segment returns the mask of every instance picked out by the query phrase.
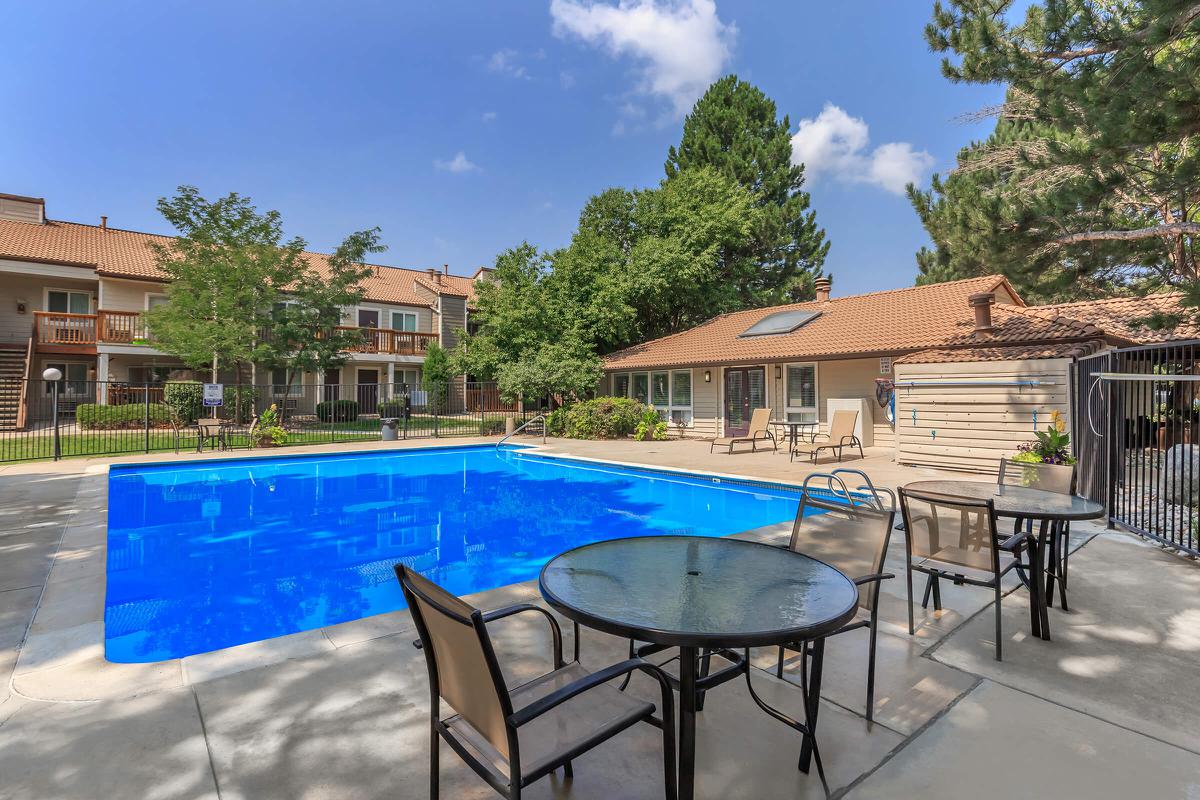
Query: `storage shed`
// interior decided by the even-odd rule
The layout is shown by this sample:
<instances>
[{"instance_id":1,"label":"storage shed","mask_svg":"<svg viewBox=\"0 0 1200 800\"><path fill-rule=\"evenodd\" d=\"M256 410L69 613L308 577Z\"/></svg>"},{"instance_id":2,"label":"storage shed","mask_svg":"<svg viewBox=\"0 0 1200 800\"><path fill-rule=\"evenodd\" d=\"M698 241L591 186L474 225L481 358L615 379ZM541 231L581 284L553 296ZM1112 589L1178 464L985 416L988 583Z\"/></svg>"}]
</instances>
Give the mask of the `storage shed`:
<instances>
[{"instance_id":1,"label":"storage shed","mask_svg":"<svg viewBox=\"0 0 1200 800\"><path fill-rule=\"evenodd\" d=\"M1070 429L1070 366L1076 358L1093 353L1104 345L1100 340L1075 343L929 350L906 356L896 361L894 382L898 463L995 474L1001 459L1016 452L1020 444L1034 440L1036 431L1043 431L1058 418Z\"/></svg>"}]
</instances>

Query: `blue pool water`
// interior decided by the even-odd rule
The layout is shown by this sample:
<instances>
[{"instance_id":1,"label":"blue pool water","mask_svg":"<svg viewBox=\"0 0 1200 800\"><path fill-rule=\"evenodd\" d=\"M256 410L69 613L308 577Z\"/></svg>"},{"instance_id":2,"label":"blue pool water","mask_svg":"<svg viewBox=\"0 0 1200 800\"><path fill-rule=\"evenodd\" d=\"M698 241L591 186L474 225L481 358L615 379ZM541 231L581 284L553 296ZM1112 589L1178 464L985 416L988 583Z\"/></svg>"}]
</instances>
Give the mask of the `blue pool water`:
<instances>
[{"instance_id":1,"label":"blue pool water","mask_svg":"<svg viewBox=\"0 0 1200 800\"><path fill-rule=\"evenodd\" d=\"M460 595L535 578L545 561L568 548L602 539L654 534L725 535L794 518L798 494L783 487L722 483L709 478L615 467L547 457L491 445L322 456L304 456L113 468L110 474L105 653L111 662L144 662L180 657L400 609L405 603L391 567L401 560Z\"/></svg>"}]
</instances>

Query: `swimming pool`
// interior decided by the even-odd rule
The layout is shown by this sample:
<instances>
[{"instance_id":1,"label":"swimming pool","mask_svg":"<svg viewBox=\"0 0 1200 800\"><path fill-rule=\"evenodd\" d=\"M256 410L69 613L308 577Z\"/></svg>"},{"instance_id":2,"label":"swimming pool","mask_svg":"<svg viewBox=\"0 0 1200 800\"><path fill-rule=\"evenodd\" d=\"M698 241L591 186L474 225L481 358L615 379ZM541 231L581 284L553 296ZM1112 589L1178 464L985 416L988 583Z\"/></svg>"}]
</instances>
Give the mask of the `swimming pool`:
<instances>
[{"instance_id":1,"label":"swimming pool","mask_svg":"<svg viewBox=\"0 0 1200 800\"><path fill-rule=\"evenodd\" d=\"M392 567L401 560L460 595L532 579L549 558L575 546L603 539L656 534L726 535L794 518L799 495L786 487L615 466L535 455L520 448L483 446L112 467L109 478L107 588L105 603L106 657L115 662L144 662L175 658L347 621L405 607Z\"/></svg>"}]
</instances>

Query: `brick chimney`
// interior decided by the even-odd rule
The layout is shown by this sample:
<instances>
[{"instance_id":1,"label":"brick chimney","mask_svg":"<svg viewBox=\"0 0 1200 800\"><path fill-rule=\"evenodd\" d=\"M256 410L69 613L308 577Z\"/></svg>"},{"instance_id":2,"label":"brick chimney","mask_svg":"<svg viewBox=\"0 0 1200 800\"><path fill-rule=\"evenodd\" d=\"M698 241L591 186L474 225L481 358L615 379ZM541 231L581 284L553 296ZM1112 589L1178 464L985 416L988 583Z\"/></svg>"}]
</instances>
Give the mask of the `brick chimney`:
<instances>
[{"instance_id":1,"label":"brick chimney","mask_svg":"<svg viewBox=\"0 0 1200 800\"><path fill-rule=\"evenodd\" d=\"M832 283L831 278L827 276L817 278L814 282L815 293L817 302L829 302Z\"/></svg>"},{"instance_id":2,"label":"brick chimney","mask_svg":"<svg viewBox=\"0 0 1200 800\"><path fill-rule=\"evenodd\" d=\"M447 276L449 275L449 269L448 264L443 264L443 274Z\"/></svg>"},{"instance_id":3,"label":"brick chimney","mask_svg":"<svg viewBox=\"0 0 1200 800\"><path fill-rule=\"evenodd\" d=\"M968 302L975 312L975 333L987 333L993 330L991 307L995 302L995 295L991 292L982 292L969 295Z\"/></svg>"},{"instance_id":4,"label":"brick chimney","mask_svg":"<svg viewBox=\"0 0 1200 800\"><path fill-rule=\"evenodd\" d=\"M107 215L101 215L100 220L101 220L100 225L101 230L107 230Z\"/></svg>"}]
</instances>

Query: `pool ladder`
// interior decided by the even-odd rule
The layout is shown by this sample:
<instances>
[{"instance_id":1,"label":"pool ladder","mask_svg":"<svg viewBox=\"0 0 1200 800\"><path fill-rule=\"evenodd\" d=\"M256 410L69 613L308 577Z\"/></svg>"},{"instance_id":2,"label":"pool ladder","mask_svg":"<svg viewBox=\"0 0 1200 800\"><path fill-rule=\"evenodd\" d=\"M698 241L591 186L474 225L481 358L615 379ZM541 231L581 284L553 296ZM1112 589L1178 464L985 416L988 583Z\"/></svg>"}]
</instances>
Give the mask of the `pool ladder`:
<instances>
[{"instance_id":1,"label":"pool ladder","mask_svg":"<svg viewBox=\"0 0 1200 800\"><path fill-rule=\"evenodd\" d=\"M518 427L514 429L512 433L506 434L497 442L496 446L497 450L505 441L521 432L527 427L540 420L542 424L542 435L543 443L545 443L547 436L546 426L547 414L540 413L523 423Z\"/></svg>"}]
</instances>

